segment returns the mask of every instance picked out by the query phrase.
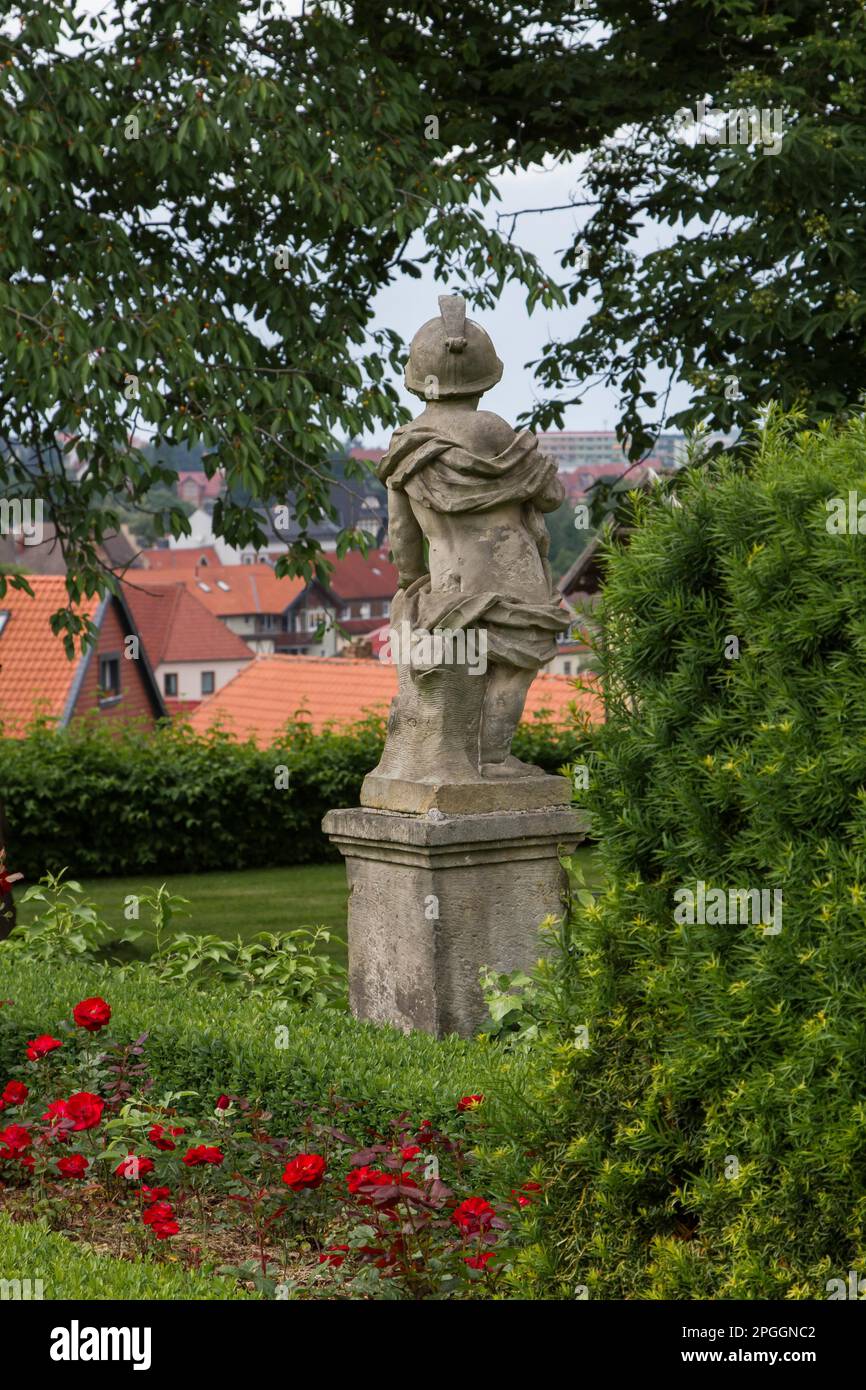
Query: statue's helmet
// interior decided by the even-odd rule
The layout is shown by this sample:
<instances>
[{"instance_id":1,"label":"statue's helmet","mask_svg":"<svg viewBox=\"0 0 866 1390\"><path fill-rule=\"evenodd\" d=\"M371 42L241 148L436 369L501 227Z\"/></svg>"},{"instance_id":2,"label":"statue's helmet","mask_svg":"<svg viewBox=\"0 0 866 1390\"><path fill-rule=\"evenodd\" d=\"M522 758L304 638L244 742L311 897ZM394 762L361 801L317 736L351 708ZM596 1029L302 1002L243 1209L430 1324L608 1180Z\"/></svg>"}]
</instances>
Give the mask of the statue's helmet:
<instances>
[{"instance_id":1,"label":"statue's helmet","mask_svg":"<svg viewBox=\"0 0 866 1390\"><path fill-rule=\"evenodd\" d=\"M466 318L465 300L459 296L439 296L440 316L425 322L412 339L405 375L406 386L411 392L428 400L481 394L499 381L503 371L503 366L487 333L479 326Z\"/></svg>"}]
</instances>

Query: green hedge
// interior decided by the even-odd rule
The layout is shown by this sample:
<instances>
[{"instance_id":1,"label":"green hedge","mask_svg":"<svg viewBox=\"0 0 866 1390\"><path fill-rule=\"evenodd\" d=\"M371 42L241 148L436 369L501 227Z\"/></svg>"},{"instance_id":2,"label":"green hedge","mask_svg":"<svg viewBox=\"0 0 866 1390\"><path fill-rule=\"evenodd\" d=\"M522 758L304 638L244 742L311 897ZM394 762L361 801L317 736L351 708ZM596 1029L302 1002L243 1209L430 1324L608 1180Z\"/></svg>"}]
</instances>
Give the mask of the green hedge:
<instances>
[{"instance_id":1,"label":"green hedge","mask_svg":"<svg viewBox=\"0 0 866 1390\"><path fill-rule=\"evenodd\" d=\"M407 1109L418 1119L453 1120L455 1103L462 1095L490 1091L505 1075L507 1062L497 1044L451 1037L439 1042L419 1032L406 1036L394 1029L364 1024L332 1011L294 1009L245 998L241 990L217 988L201 994L181 984L157 983L133 966L127 973L108 966L54 966L5 960L0 947L0 998L14 1001L0 1008L0 1079L20 1076L26 1042L37 1035L55 1030L81 998L101 994L112 1005L111 1035L121 1041L149 1032L145 1055L157 1094L168 1089L196 1089L209 1110L221 1092L264 1098L277 1126L295 1128L298 1122L297 1101L319 1101L331 1092L364 1103L372 1121L386 1122Z\"/></svg>"},{"instance_id":2,"label":"green hedge","mask_svg":"<svg viewBox=\"0 0 866 1390\"><path fill-rule=\"evenodd\" d=\"M515 1112L519 1142L541 1155L548 1204L536 1213L535 1245L522 1258L525 1293L574 1297L578 1285L600 1298L826 1299L828 1280L866 1269L866 537L828 531L830 499L866 498L866 421L805 435L781 421L729 463L693 470L677 484L679 507L658 496L638 503L630 544L611 553L603 599L607 724L593 734L589 797L609 889L578 913L548 992L537 1052L545 1066ZM781 932L766 935L761 923L678 920L676 892L709 889L782 892Z\"/></svg>"},{"instance_id":3,"label":"green hedge","mask_svg":"<svg viewBox=\"0 0 866 1390\"><path fill-rule=\"evenodd\" d=\"M0 1211L0 1281L22 1281L22 1295L28 1291L25 1281L29 1280L31 1298L36 1291L34 1281L41 1280L41 1293L43 1301L60 1300L235 1300L255 1297L243 1290L232 1280L191 1271L187 1272L146 1259L124 1260L95 1253L60 1234L51 1232L43 1222L16 1223ZM5 1310L10 1319L14 1316L8 1306Z\"/></svg>"},{"instance_id":4,"label":"green hedge","mask_svg":"<svg viewBox=\"0 0 866 1390\"><path fill-rule=\"evenodd\" d=\"M186 725L167 723L154 730L85 720L62 732L38 723L25 739L0 738L0 781L8 825L8 865L33 881L67 866L77 876L177 873L287 865L340 857L320 830L322 818L332 808L358 804L362 780L380 759L384 733L383 720L373 717L345 731L313 734L305 723L288 724L284 736L269 749L234 741L221 731L197 736ZM514 751L550 771L557 771L574 754L574 738L540 719L518 730ZM276 789L276 768L288 768L289 788Z\"/></svg>"}]
</instances>

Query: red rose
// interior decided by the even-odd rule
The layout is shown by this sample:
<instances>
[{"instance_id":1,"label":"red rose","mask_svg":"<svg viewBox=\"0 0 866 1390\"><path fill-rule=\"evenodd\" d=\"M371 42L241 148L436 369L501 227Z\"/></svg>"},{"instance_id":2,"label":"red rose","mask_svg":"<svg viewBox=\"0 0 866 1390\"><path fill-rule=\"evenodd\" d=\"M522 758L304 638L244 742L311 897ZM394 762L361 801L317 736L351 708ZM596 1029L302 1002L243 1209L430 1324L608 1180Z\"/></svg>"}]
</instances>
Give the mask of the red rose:
<instances>
[{"instance_id":1,"label":"red rose","mask_svg":"<svg viewBox=\"0 0 866 1390\"><path fill-rule=\"evenodd\" d=\"M532 1204L533 1197L525 1194L531 1193L534 1194L542 1191L541 1185L531 1181L523 1184L519 1192L513 1189L510 1193L520 1207L525 1207Z\"/></svg>"},{"instance_id":2,"label":"red rose","mask_svg":"<svg viewBox=\"0 0 866 1390\"><path fill-rule=\"evenodd\" d=\"M107 1025L111 1017L111 1008L105 1000L98 996L94 996L81 1001L73 1008L73 1018L76 1024L90 1032L98 1031Z\"/></svg>"},{"instance_id":3,"label":"red rose","mask_svg":"<svg viewBox=\"0 0 866 1390\"><path fill-rule=\"evenodd\" d=\"M5 1106L16 1106L22 1104L26 1099L29 1093L29 1089L24 1083L12 1080L7 1083L0 1097L0 1110Z\"/></svg>"},{"instance_id":4,"label":"red rose","mask_svg":"<svg viewBox=\"0 0 866 1390\"><path fill-rule=\"evenodd\" d=\"M304 1189L313 1189L320 1186L324 1177L326 1166L324 1158L316 1154L301 1154L287 1162L281 1181L293 1191L298 1192Z\"/></svg>"},{"instance_id":5,"label":"red rose","mask_svg":"<svg viewBox=\"0 0 866 1390\"><path fill-rule=\"evenodd\" d=\"M463 1257L468 1267L478 1270L483 1270L488 1262L494 1258L494 1252L488 1252L467 1257Z\"/></svg>"},{"instance_id":6,"label":"red rose","mask_svg":"<svg viewBox=\"0 0 866 1390\"><path fill-rule=\"evenodd\" d=\"M147 1139L162 1151L172 1151L177 1147L168 1135L175 1136L185 1133L183 1127L170 1127L167 1132L162 1125L154 1124L148 1132Z\"/></svg>"},{"instance_id":7,"label":"red rose","mask_svg":"<svg viewBox=\"0 0 866 1390\"><path fill-rule=\"evenodd\" d=\"M146 1156L141 1157L129 1152L116 1167L114 1171L117 1175L131 1180L135 1180L153 1171L155 1166L153 1160Z\"/></svg>"},{"instance_id":8,"label":"red rose","mask_svg":"<svg viewBox=\"0 0 866 1390\"><path fill-rule=\"evenodd\" d=\"M159 1240L167 1239L179 1233L179 1228L178 1223L174 1220L170 1220L164 1222L154 1223L151 1228L155 1237Z\"/></svg>"},{"instance_id":9,"label":"red rose","mask_svg":"<svg viewBox=\"0 0 866 1390\"><path fill-rule=\"evenodd\" d=\"M319 1264L326 1263L334 1267L340 1267L345 1259L345 1255L349 1250L349 1246L334 1246L319 1255Z\"/></svg>"},{"instance_id":10,"label":"red rose","mask_svg":"<svg viewBox=\"0 0 866 1390\"><path fill-rule=\"evenodd\" d=\"M141 1190L146 1201L150 1203L155 1203L161 1200L169 1198L170 1194L170 1190L167 1186L149 1187L143 1183Z\"/></svg>"},{"instance_id":11,"label":"red rose","mask_svg":"<svg viewBox=\"0 0 866 1390\"><path fill-rule=\"evenodd\" d=\"M54 1125L63 1120L67 1119L67 1102L61 1098L50 1103L45 1113L43 1114L42 1119L52 1125Z\"/></svg>"},{"instance_id":12,"label":"red rose","mask_svg":"<svg viewBox=\"0 0 866 1390\"><path fill-rule=\"evenodd\" d=\"M405 1162L411 1161L421 1153L421 1147L413 1145L401 1149L401 1159Z\"/></svg>"},{"instance_id":13,"label":"red rose","mask_svg":"<svg viewBox=\"0 0 866 1390\"><path fill-rule=\"evenodd\" d=\"M456 1107L458 1112L462 1113L475 1108L481 1105L484 1099L483 1094L465 1095L459 1100Z\"/></svg>"},{"instance_id":14,"label":"red rose","mask_svg":"<svg viewBox=\"0 0 866 1390\"><path fill-rule=\"evenodd\" d=\"M225 1094L221 1094L217 1100L215 1109L220 1110L225 1110L229 1108L232 1102L230 1097Z\"/></svg>"},{"instance_id":15,"label":"red rose","mask_svg":"<svg viewBox=\"0 0 866 1390\"><path fill-rule=\"evenodd\" d=\"M73 1121L72 1130L76 1132L96 1128L100 1122L104 1106L102 1099L92 1093L81 1092L71 1095L65 1103L66 1109L65 1113L67 1118Z\"/></svg>"},{"instance_id":16,"label":"red rose","mask_svg":"<svg viewBox=\"0 0 866 1390\"><path fill-rule=\"evenodd\" d=\"M28 1060L35 1061L45 1056L63 1045L61 1041L48 1035L42 1035L27 1044L26 1055Z\"/></svg>"},{"instance_id":17,"label":"red rose","mask_svg":"<svg viewBox=\"0 0 866 1390\"><path fill-rule=\"evenodd\" d=\"M59 1160L56 1165L60 1173L65 1177L79 1179L83 1178L89 1165L87 1160L82 1154L73 1154Z\"/></svg>"},{"instance_id":18,"label":"red rose","mask_svg":"<svg viewBox=\"0 0 866 1390\"><path fill-rule=\"evenodd\" d=\"M13 1124L0 1131L0 1144L6 1147L0 1151L0 1158L7 1159L22 1156L31 1145L32 1141L29 1131L22 1126Z\"/></svg>"},{"instance_id":19,"label":"red rose","mask_svg":"<svg viewBox=\"0 0 866 1390\"><path fill-rule=\"evenodd\" d=\"M6 895L11 893L13 883L23 880L23 874L19 873L8 873L4 867L0 864L0 896Z\"/></svg>"},{"instance_id":20,"label":"red rose","mask_svg":"<svg viewBox=\"0 0 866 1390\"><path fill-rule=\"evenodd\" d=\"M157 1201L146 1208L142 1216L143 1224L159 1224L171 1220L174 1216L174 1210L171 1204L166 1201Z\"/></svg>"},{"instance_id":21,"label":"red rose","mask_svg":"<svg viewBox=\"0 0 866 1390\"><path fill-rule=\"evenodd\" d=\"M451 1221L458 1226L464 1234L477 1234L488 1230L495 1216L495 1210L485 1199L478 1197L471 1197L456 1207L451 1217Z\"/></svg>"},{"instance_id":22,"label":"red rose","mask_svg":"<svg viewBox=\"0 0 866 1390\"><path fill-rule=\"evenodd\" d=\"M389 1181L381 1171L364 1165L347 1173L346 1181L349 1193L353 1195L363 1186L374 1185L380 1185Z\"/></svg>"},{"instance_id":23,"label":"red rose","mask_svg":"<svg viewBox=\"0 0 866 1390\"><path fill-rule=\"evenodd\" d=\"M200 1145L189 1148L182 1161L188 1166L198 1166L203 1164L220 1165L224 1160L224 1155L218 1148L204 1145Z\"/></svg>"}]
</instances>

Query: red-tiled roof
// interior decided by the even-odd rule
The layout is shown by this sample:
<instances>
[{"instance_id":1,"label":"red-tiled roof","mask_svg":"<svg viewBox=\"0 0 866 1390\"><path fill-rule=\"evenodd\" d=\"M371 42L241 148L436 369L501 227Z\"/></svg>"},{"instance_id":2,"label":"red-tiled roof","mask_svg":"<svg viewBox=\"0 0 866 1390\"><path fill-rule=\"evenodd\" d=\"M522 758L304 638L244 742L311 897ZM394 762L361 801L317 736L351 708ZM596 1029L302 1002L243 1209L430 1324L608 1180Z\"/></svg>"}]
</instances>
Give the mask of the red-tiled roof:
<instances>
[{"instance_id":1,"label":"red-tiled roof","mask_svg":"<svg viewBox=\"0 0 866 1390\"><path fill-rule=\"evenodd\" d=\"M145 567L151 569L191 569L201 562L207 565L220 566L219 558L215 547L206 546L194 548L152 548L141 551L139 558Z\"/></svg>"},{"instance_id":2,"label":"red-tiled roof","mask_svg":"<svg viewBox=\"0 0 866 1390\"><path fill-rule=\"evenodd\" d=\"M384 714L397 690L396 666L372 659L276 655L259 657L215 694L203 702L191 717L192 728L202 732L219 723L238 739L253 738L260 746L267 746L291 718L304 718L319 732L326 724L347 725L361 718L368 709ZM523 718L530 722L537 711L550 710L554 721L563 725L572 721L568 706L573 702L597 721L604 717L600 698L577 689L571 677L541 674L532 682Z\"/></svg>"},{"instance_id":3,"label":"red-tiled roof","mask_svg":"<svg viewBox=\"0 0 866 1390\"><path fill-rule=\"evenodd\" d=\"M159 584L183 582L191 594L212 613L221 616L264 614L281 614L304 590L307 581L299 577L278 579L272 567L267 564L256 563L248 565L214 566L210 564L196 569L171 572L153 571L142 586L151 589Z\"/></svg>"},{"instance_id":4,"label":"red-tiled roof","mask_svg":"<svg viewBox=\"0 0 866 1390\"><path fill-rule=\"evenodd\" d=\"M386 452L385 446L374 446L368 447L358 446L349 449L349 456L354 459L376 463L380 462Z\"/></svg>"},{"instance_id":5,"label":"red-tiled roof","mask_svg":"<svg viewBox=\"0 0 866 1390\"><path fill-rule=\"evenodd\" d=\"M207 609L188 589L182 580L173 575L172 585L158 586L147 592L148 578L142 578L141 587L126 584L123 591L153 669L165 662L237 660L252 660L252 652L245 642Z\"/></svg>"},{"instance_id":6,"label":"red-tiled roof","mask_svg":"<svg viewBox=\"0 0 866 1390\"><path fill-rule=\"evenodd\" d=\"M37 713L59 719L64 715L73 680L82 657L77 647L74 661L67 658L62 637L53 635L49 622L50 616L69 602L64 576L29 576L28 581L34 592L34 598L23 591L9 588L0 601L0 613L9 613L5 622L0 619L0 720L7 735L19 735ZM81 615L94 619L101 601L97 595L80 602L75 609Z\"/></svg>"},{"instance_id":7,"label":"red-tiled roof","mask_svg":"<svg viewBox=\"0 0 866 1390\"><path fill-rule=\"evenodd\" d=\"M380 615L375 617L364 619L348 619L340 620L339 624L341 629L351 636L364 636L377 631L382 628L384 618Z\"/></svg>"},{"instance_id":8,"label":"red-tiled roof","mask_svg":"<svg viewBox=\"0 0 866 1390\"><path fill-rule=\"evenodd\" d=\"M396 567L390 560L387 546L370 552L365 556L358 550L350 551L340 560L333 560L333 570L328 581L328 586L335 595L344 600L382 598L392 598L398 589L399 575Z\"/></svg>"},{"instance_id":9,"label":"red-tiled roof","mask_svg":"<svg viewBox=\"0 0 866 1390\"><path fill-rule=\"evenodd\" d=\"M178 488L183 483L189 480L193 481L202 491L203 496L209 498L215 498L219 496L224 484L224 475L220 470L211 477L202 471L190 470L179 470L177 475L178 481Z\"/></svg>"},{"instance_id":10,"label":"red-tiled roof","mask_svg":"<svg viewBox=\"0 0 866 1390\"><path fill-rule=\"evenodd\" d=\"M198 708L202 700L184 700L167 697L163 697L166 711L172 718L183 717L188 715Z\"/></svg>"}]
</instances>

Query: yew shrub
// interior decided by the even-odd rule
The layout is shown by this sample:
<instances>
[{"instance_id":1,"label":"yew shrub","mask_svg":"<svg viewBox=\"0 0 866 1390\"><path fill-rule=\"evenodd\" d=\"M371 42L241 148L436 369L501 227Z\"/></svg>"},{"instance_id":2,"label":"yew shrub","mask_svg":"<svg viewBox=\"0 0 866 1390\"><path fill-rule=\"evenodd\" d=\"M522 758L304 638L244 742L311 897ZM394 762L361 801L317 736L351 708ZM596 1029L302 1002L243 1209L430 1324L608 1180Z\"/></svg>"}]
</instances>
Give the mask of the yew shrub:
<instances>
[{"instance_id":1,"label":"yew shrub","mask_svg":"<svg viewBox=\"0 0 866 1390\"><path fill-rule=\"evenodd\" d=\"M611 550L604 593L602 659L608 723L592 737L589 798L608 887L596 900L581 903L561 934L559 955L536 978L534 1050L546 1065L531 1073L511 1120L512 1140L540 1154L548 1201L535 1212L532 1244L520 1259L524 1294L614 1298L827 1298L828 1281L866 1267L866 1094L866 535L832 526L836 498L866 497L866 424L862 418L807 434L790 418L776 419L733 458L680 478L676 505L662 492L637 501L630 544ZM677 921L674 893L701 883L709 890L781 890L784 914L778 934L752 922Z\"/></svg>"}]
</instances>

